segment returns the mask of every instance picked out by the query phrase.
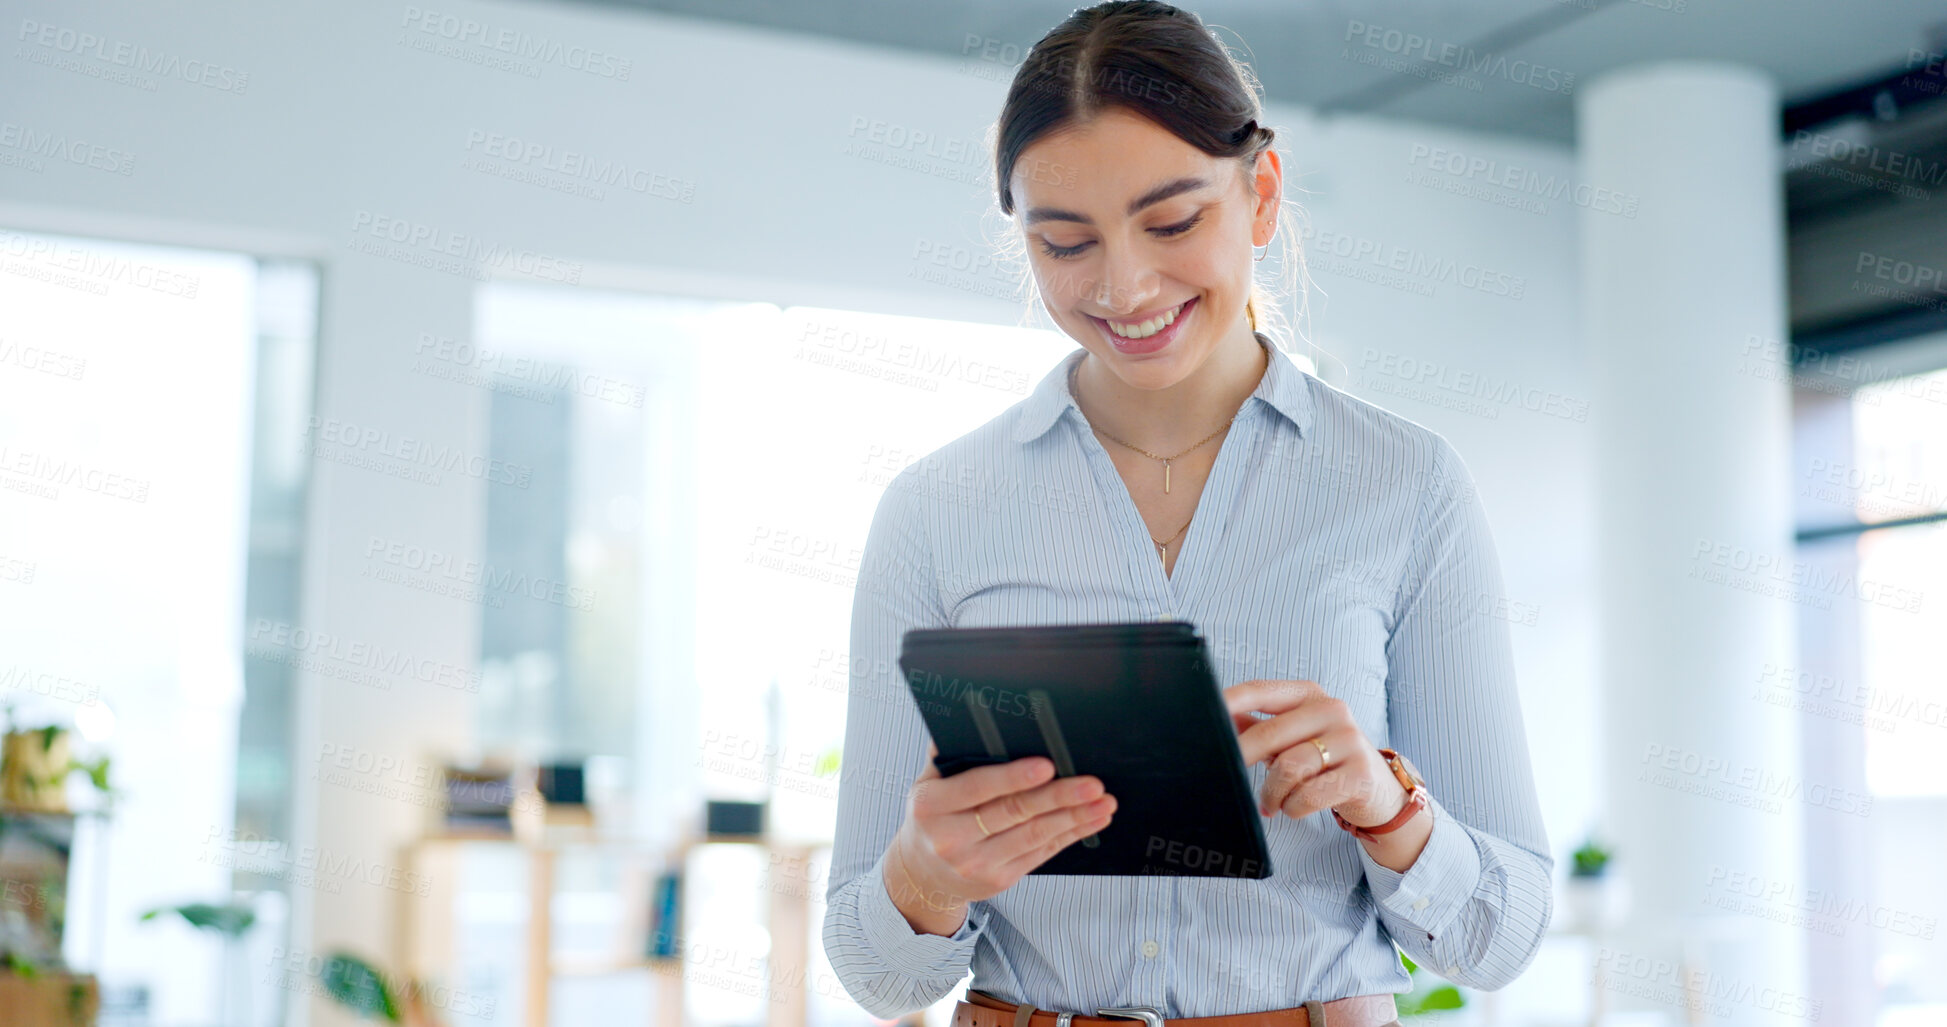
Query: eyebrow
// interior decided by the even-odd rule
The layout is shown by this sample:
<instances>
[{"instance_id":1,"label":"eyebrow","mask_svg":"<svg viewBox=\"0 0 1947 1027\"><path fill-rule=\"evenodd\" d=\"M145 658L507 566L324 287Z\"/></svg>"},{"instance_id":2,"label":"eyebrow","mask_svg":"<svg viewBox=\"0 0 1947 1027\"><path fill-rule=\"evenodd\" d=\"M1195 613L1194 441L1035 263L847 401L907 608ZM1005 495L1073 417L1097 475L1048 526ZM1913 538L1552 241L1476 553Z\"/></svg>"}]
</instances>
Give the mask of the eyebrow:
<instances>
[{"instance_id":1,"label":"eyebrow","mask_svg":"<svg viewBox=\"0 0 1947 1027\"><path fill-rule=\"evenodd\" d=\"M1147 207L1185 192L1207 187L1210 183L1205 178L1198 176L1187 176L1167 182L1150 190L1130 203L1126 211L1127 215L1132 216ZM1069 221L1093 225L1093 220L1085 214L1058 208L1034 207L1025 214L1024 223L1030 225L1049 220Z\"/></svg>"}]
</instances>

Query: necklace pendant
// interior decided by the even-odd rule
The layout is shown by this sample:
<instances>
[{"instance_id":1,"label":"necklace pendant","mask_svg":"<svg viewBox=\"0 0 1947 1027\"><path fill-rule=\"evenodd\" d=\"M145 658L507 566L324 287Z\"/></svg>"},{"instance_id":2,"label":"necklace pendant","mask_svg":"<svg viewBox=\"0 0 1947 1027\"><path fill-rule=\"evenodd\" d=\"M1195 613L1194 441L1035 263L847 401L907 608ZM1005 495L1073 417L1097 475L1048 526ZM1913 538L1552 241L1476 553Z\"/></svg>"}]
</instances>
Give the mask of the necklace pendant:
<instances>
[{"instance_id":1,"label":"necklace pendant","mask_svg":"<svg viewBox=\"0 0 1947 1027\"><path fill-rule=\"evenodd\" d=\"M1164 460L1165 478L1165 491L1167 495L1170 491L1170 461Z\"/></svg>"}]
</instances>

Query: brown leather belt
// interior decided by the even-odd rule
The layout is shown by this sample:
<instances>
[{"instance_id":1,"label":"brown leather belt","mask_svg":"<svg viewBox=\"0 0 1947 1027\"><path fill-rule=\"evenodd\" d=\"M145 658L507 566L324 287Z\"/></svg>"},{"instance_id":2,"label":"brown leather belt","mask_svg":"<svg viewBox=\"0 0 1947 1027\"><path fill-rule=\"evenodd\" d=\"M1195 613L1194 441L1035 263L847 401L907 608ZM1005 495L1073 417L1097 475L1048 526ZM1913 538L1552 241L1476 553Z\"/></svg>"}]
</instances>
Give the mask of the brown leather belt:
<instances>
[{"instance_id":1,"label":"brown leather belt","mask_svg":"<svg viewBox=\"0 0 1947 1027\"><path fill-rule=\"evenodd\" d=\"M1387 993L1348 997L1329 1001L1310 1000L1298 1007L1234 1014L1165 1019L1155 1006L1103 1007L1091 1015L1063 1013L1040 1009L1025 1003L1018 1005L969 988L966 999L956 1004L951 1027L1132 1027L1126 1020L1145 1020L1145 1027L1398 1027L1395 995Z\"/></svg>"}]
</instances>

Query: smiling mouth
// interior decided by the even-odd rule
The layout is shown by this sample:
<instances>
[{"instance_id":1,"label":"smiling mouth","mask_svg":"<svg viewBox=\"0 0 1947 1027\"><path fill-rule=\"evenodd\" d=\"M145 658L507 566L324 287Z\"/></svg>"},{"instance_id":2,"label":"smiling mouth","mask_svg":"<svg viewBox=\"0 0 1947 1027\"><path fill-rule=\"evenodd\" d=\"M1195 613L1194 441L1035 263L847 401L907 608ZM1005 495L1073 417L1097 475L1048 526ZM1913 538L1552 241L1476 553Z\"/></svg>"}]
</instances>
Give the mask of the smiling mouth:
<instances>
[{"instance_id":1,"label":"smiling mouth","mask_svg":"<svg viewBox=\"0 0 1947 1027\"><path fill-rule=\"evenodd\" d=\"M1121 322L1098 318L1115 335L1125 339L1138 340L1149 337L1168 328L1183 312L1190 300L1185 300L1169 310L1139 322Z\"/></svg>"}]
</instances>

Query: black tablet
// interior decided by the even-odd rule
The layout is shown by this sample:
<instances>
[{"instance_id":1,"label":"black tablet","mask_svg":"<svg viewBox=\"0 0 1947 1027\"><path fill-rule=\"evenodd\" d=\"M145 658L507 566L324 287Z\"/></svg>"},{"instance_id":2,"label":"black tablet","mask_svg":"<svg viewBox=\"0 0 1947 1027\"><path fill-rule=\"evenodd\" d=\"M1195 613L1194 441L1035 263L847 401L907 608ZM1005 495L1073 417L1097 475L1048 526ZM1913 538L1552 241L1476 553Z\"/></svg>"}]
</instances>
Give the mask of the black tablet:
<instances>
[{"instance_id":1,"label":"black tablet","mask_svg":"<svg viewBox=\"0 0 1947 1027\"><path fill-rule=\"evenodd\" d=\"M1264 879L1273 873L1265 836L1233 725L1210 667L1204 640L1187 621L911 630L903 638L900 667L939 752L934 761L943 776L1037 754L1053 760L1057 775L1095 774L1118 804L1107 828L1062 850L1029 873L1072 875L1160 875Z\"/></svg>"}]
</instances>

